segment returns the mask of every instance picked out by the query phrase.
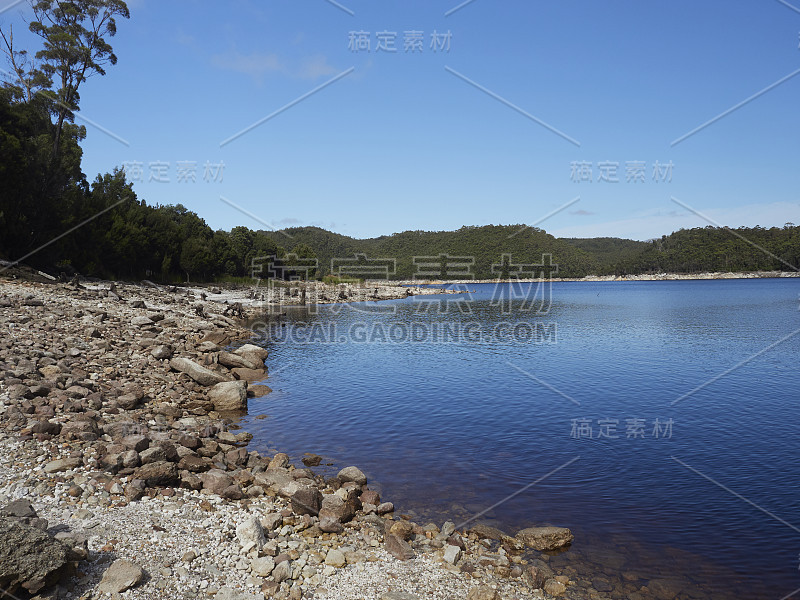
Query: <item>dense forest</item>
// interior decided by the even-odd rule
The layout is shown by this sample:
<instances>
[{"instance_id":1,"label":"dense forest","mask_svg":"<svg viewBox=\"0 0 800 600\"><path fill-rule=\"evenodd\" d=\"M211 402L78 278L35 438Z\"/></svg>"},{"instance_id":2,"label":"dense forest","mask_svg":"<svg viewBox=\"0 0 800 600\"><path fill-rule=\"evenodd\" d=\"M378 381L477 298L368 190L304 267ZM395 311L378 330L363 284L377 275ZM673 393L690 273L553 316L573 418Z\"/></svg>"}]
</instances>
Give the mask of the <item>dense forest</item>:
<instances>
[{"instance_id":1,"label":"dense forest","mask_svg":"<svg viewBox=\"0 0 800 600\"><path fill-rule=\"evenodd\" d=\"M0 89L0 259L26 263L46 271L107 278L210 281L254 276L264 277L263 257L283 257L285 264L318 264L305 272L317 278L330 274L360 278L482 279L550 275L558 277L665 272L688 273L710 271L796 270L800 265L800 229L789 223L781 228L701 228L684 230L647 242L611 238L558 239L540 229L523 225L464 227L456 231L410 231L369 239L356 239L309 226L269 232L236 227L230 231L212 230L200 216L183 206L152 206L138 198L122 170L99 175L90 183L81 169L81 142L86 136L85 128L73 122L80 101L79 88L90 74L102 75L117 60L108 41L116 32L115 18L129 18L128 7L120 0L99 0L65 3L37 0L31 4L36 18L28 27L43 40L42 49L33 54L14 48L12 30L0 30L4 53L10 68ZM543 255L551 255L554 268L543 262ZM295 276L298 272L283 270L283 276Z\"/></svg>"}]
</instances>

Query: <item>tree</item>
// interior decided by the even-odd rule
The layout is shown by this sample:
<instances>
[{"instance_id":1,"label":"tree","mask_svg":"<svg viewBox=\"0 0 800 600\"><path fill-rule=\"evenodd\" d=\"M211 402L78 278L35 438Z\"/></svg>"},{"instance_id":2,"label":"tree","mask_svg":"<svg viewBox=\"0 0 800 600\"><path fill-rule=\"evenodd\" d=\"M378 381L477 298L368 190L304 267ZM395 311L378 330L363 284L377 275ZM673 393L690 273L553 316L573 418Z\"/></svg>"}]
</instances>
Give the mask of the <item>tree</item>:
<instances>
[{"instance_id":1,"label":"tree","mask_svg":"<svg viewBox=\"0 0 800 600\"><path fill-rule=\"evenodd\" d=\"M180 266L186 273L188 284L191 274L201 274L204 278L213 268L213 258L209 249L209 245L207 240L195 237L191 237L184 241L180 258Z\"/></svg>"},{"instance_id":2,"label":"tree","mask_svg":"<svg viewBox=\"0 0 800 600\"><path fill-rule=\"evenodd\" d=\"M54 79L60 87L49 95L53 102L53 112L56 117L55 133L51 158L56 159L59 152L61 135L65 120L72 122L80 101L79 88L88 77L95 74L105 75L105 66L116 64L117 58L106 38L117 34L115 17L129 18L129 10L124 0L31 0L35 18L30 24L30 30L43 39L44 47L36 53L36 58L41 62L40 71L51 83ZM41 82L42 78L37 76L34 82Z\"/></svg>"}]
</instances>

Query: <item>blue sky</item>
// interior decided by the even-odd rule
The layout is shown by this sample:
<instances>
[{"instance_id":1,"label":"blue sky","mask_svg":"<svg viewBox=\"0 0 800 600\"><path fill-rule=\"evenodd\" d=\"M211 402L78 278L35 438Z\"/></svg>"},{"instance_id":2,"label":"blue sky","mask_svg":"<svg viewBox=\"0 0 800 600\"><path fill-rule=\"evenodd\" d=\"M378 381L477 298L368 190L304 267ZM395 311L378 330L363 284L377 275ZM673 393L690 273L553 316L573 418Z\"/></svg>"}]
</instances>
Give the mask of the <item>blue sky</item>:
<instances>
[{"instance_id":1,"label":"blue sky","mask_svg":"<svg viewBox=\"0 0 800 600\"><path fill-rule=\"evenodd\" d=\"M800 221L800 0L791 7L778 0L657 3L615 0L474 0L452 13L460 0L342 0L339 7L326 0L236 0L229 2L131 0L131 20L119 22L113 45L120 62L82 88L81 117L91 120L84 146L84 171L90 179L119 165L142 169L134 190L150 204L184 204L216 228L315 225L360 238L410 229L447 230L466 225L529 223L560 236L589 237L603 235L648 239L677 229L711 224L771 226ZM21 4L0 14L0 24L23 30ZM371 51L349 49L351 32L366 32ZM394 32L395 53L377 50L379 32ZM404 52L405 38L422 31L423 51ZM449 49L431 48L432 32L449 35ZM717 116L788 76L792 76L726 116ZM221 147L221 143L291 103L290 107ZM709 126L673 145L682 136L714 118Z\"/></svg>"}]
</instances>

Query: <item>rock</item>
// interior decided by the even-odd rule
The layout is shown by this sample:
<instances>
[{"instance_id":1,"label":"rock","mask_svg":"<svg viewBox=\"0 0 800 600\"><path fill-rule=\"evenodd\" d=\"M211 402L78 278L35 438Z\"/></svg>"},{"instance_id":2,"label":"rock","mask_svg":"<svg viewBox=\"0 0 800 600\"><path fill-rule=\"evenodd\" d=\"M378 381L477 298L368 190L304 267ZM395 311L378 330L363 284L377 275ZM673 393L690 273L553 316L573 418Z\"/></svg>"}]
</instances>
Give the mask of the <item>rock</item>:
<instances>
[{"instance_id":1,"label":"rock","mask_svg":"<svg viewBox=\"0 0 800 600\"><path fill-rule=\"evenodd\" d=\"M420 600L418 596L407 592L401 591L390 591L385 593L380 596L380 600Z\"/></svg>"},{"instance_id":2,"label":"rock","mask_svg":"<svg viewBox=\"0 0 800 600\"><path fill-rule=\"evenodd\" d=\"M306 515L318 516L322 503L322 494L316 487L310 486L303 486L296 491L291 497L291 503L292 511L298 515Z\"/></svg>"},{"instance_id":3,"label":"rock","mask_svg":"<svg viewBox=\"0 0 800 600\"><path fill-rule=\"evenodd\" d=\"M68 572L69 566L68 560L69 548L40 530L12 518L0 517L0 588L10 596L20 587L33 594L50 585L55 583Z\"/></svg>"},{"instance_id":4,"label":"rock","mask_svg":"<svg viewBox=\"0 0 800 600\"><path fill-rule=\"evenodd\" d=\"M263 595L257 595L226 586L222 586L218 591L214 597L214 600L259 600L260 597L263 600Z\"/></svg>"},{"instance_id":5,"label":"rock","mask_svg":"<svg viewBox=\"0 0 800 600\"><path fill-rule=\"evenodd\" d=\"M237 379L248 383L252 383L263 380L267 377L266 371L257 369L241 368L235 368L231 371Z\"/></svg>"},{"instance_id":6,"label":"rock","mask_svg":"<svg viewBox=\"0 0 800 600\"><path fill-rule=\"evenodd\" d=\"M338 568L343 568L346 564L346 559L344 554L340 550L334 549L328 550L325 560L325 564Z\"/></svg>"},{"instance_id":7,"label":"rock","mask_svg":"<svg viewBox=\"0 0 800 600\"><path fill-rule=\"evenodd\" d=\"M280 583L287 580L291 578L292 571L291 562L287 560L277 564L275 568L272 573L273 581Z\"/></svg>"},{"instance_id":8,"label":"rock","mask_svg":"<svg viewBox=\"0 0 800 600\"><path fill-rule=\"evenodd\" d=\"M180 480L178 470L176 464L170 462L162 461L140 466L136 473L136 478L145 481L148 487L170 487L178 485Z\"/></svg>"},{"instance_id":9,"label":"rock","mask_svg":"<svg viewBox=\"0 0 800 600\"><path fill-rule=\"evenodd\" d=\"M394 507L393 503L389 502L384 502L377 506L376 511L377 514L380 515L386 514L394 512Z\"/></svg>"},{"instance_id":10,"label":"rock","mask_svg":"<svg viewBox=\"0 0 800 600\"><path fill-rule=\"evenodd\" d=\"M480 585L470 589L467 595L467 600L500 600L496 590L486 585Z\"/></svg>"},{"instance_id":11,"label":"rock","mask_svg":"<svg viewBox=\"0 0 800 600\"><path fill-rule=\"evenodd\" d=\"M116 403L118 407L124 410L131 410L137 407L144 395L141 394L129 393L120 396L116 398Z\"/></svg>"},{"instance_id":12,"label":"rock","mask_svg":"<svg viewBox=\"0 0 800 600\"><path fill-rule=\"evenodd\" d=\"M120 442L122 445L131 450L135 450L137 452L141 452L149 448L150 440L146 437L142 435L127 435Z\"/></svg>"},{"instance_id":13,"label":"rock","mask_svg":"<svg viewBox=\"0 0 800 600\"><path fill-rule=\"evenodd\" d=\"M169 359L173 356L173 350L171 346L165 345L157 345L151 348L151 355L155 358L160 360Z\"/></svg>"},{"instance_id":14,"label":"rock","mask_svg":"<svg viewBox=\"0 0 800 600\"><path fill-rule=\"evenodd\" d=\"M322 461L322 457L315 454L311 454L307 453L301 460L306 467L311 467L318 466Z\"/></svg>"},{"instance_id":15,"label":"rock","mask_svg":"<svg viewBox=\"0 0 800 600\"><path fill-rule=\"evenodd\" d=\"M552 596L559 596L563 594L566 590L566 586L561 582L556 579L548 579L545 583L543 589L546 593ZM674 598L674 596L670 596L669 598Z\"/></svg>"},{"instance_id":16,"label":"rock","mask_svg":"<svg viewBox=\"0 0 800 600\"><path fill-rule=\"evenodd\" d=\"M367 484L367 478L361 470L354 466L348 466L338 472L337 477L342 483L353 482L360 486Z\"/></svg>"},{"instance_id":17,"label":"rock","mask_svg":"<svg viewBox=\"0 0 800 600\"><path fill-rule=\"evenodd\" d=\"M163 462L167 460L166 453L162 447L157 446L153 446L139 453L139 458L142 465L144 465L156 462Z\"/></svg>"},{"instance_id":18,"label":"rock","mask_svg":"<svg viewBox=\"0 0 800 600\"><path fill-rule=\"evenodd\" d=\"M206 386L211 386L226 381L223 376L208 369L186 358L181 357L177 357L170 360L170 366L173 370L185 373L192 379L201 385Z\"/></svg>"},{"instance_id":19,"label":"rock","mask_svg":"<svg viewBox=\"0 0 800 600\"><path fill-rule=\"evenodd\" d=\"M218 354L217 357L218 363L230 368L263 369L263 362L256 360L249 360L247 357L223 351Z\"/></svg>"},{"instance_id":20,"label":"rock","mask_svg":"<svg viewBox=\"0 0 800 600\"><path fill-rule=\"evenodd\" d=\"M502 539L507 535L499 529L483 524L475 524L469 531L476 534L478 537L498 541Z\"/></svg>"},{"instance_id":21,"label":"rock","mask_svg":"<svg viewBox=\"0 0 800 600\"><path fill-rule=\"evenodd\" d=\"M182 470L187 470L194 473L200 473L209 469L210 465L205 459L195 455L185 455L178 463L178 468Z\"/></svg>"},{"instance_id":22,"label":"rock","mask_svg":"<svg viewBox=\"0 0 800 600\"><path fill-rule=\"evenodd\" d=\"M415 552L406 541L392 534L386 534L385 536L384 549L397 559L404 560L408 560L415 557Z\"/></svg>"},{"instance_id":23,"label":"rock","mask_svg":"<svg viewBox=\"0 0 800 600\"><path fill-rule=\"evenodd\" d=\"M679 596L685 587L685 582L678 579L653 579L649 581L647 587L654 596L660 600L670 600Z\"/></svg>"},{"instance_id":24,"label":"rock","mask_svg":"<svg viewBox=\"0 0 800 600\"><path fill-rule=\"evenodd\" d=\"M249 384L247 392L248 398L258 398L263 397L267 395L273 391L270 387L265 385L259 384ZM309 466L314 466L312 465L306 465Z\"/></svg>"},{"instance_id":25,"label":"rock","mask_svg":"<svg viewBox=\"0 0 800 600\"><path fill-rule=\"evenodd\" d=\"M252 516L236 527L236 534L237 538L242 545L253 544L256 549L260 550L267 541L264 530L260 521L256 516Z\"/></svg>"},{"instance_id":26,"label":"rock","mask_svg":"<svg viewBox=\"0 0 800 600\"><path fill-rule=\"evenodd\" d=\"M413 524L407 521L403 520L399 520L391 524L391 526L388 532L399 537L402 539L407 540L413 536L413 532L414 528Z\"/></svg>"},{"instance_id":27,"label":"rock","mask_svg":"<svg viewBox=\"0 0 800 600\"><path fill-rule=\"evenodd\" d=\"M333 518L340 523L346 522L352 519L356 511L355 507L352 502L347 502L339 496L335 494L323 495L321 507L319 513L319 517L321 521L327 517Z\"/></svg>"},{"instance_id":28,"label":"rock","mask_svg":"<svg viewBox=\"0 0 800 600\"><path fill-rule=\"evenodd\" d=\"M526 546L539 551L548 551L557 549L569 545L573 541L574 537L572 533L568 528L554 527L535 527L523 529L516 533L516 537L522 541Z\"/></svg>"},{"instance_id":29,"label":"rock","mask_svg":"<svg viewBox=\"0 0 800 600\"><path fill-rule=\"evenodd\" d=\"M251 561L251 572L258 577L268 577L273 571L276 566L272 557L262 557L260 558L256 558Z\"/></svg>"},{"instance_id":30,"label":"rock","mask_svg":"<svg viewBox=\"0 0 800 600\"><path fill-rule=\"evenodd\" d=\"M138 316L131 319L131 325L138 327L145 327L153 325L155 323L149 317L143 316Z\"/></svg>"},{"instance_id":31,"label":"rock","mask_svg":"<svg viewBox=\"0 0 800 600\"><path fill-rule=\"evenodd\" d=\"M337 518L328 514L320 513L318 526L321 531L327 533L340 533L344 531L344 528Z\"/></svg>"},{"instance_id":32,"label":"rock","mask_svg":"<svg viewBox=\"0 0 800 600\"><path fill-rule=\"evenodd\" d=\"M280 468L282 469L288 467L290 461L288 455L284 453L277 453L271 460L268 465L268 469L276 469Z\"/></svg>"},{"instance_id":33,"label":"rock","mask_svg":"<svg viewBox=\"0 0 800 600\"><path fill-rule=\"evenodd\" d=\"M217 411L243 411L247 409L247 383L244 381L228 381L219 383L209 389L207 395Z\"/></svg>"},{"instance_id":34,"label":"rock","mask_svg":"<svg viewBox=\"0 0 800 600\"><path fill-rule=\"evenodd\" d=\"M380 496L378 492L371 490L367 490L362 493L360 497L362 504L369 504L374 505L377 507L380 503Z\"/></svg>"},{"instance_id":35,"label":"rock","mask_svg":"<svg viewBox=\"0 0 800 600\"><path fill-rule=\"evenodd\" d=\"M134 479L124 487L124 496L131 502L140 500L145 495L146 487L146 482L141 479Z\"/></svg>"},{"instance_id":36,"label":"rock","mask_svg":"<svg viewBox=\"0 0 800 600\"><path fill-rule=\"evenodd\" d=\"M122 559L116 559L105 572L97 588L98 592L110 594L121 593L139 584L144 577L144 573L140 567L129 561Z\"/></svg>"},{"instance_id":37,"label":"rock","mask_svg":"<svg viewBox=\"0 0 800 600\"><path fill-rule=\"evenodd\" d=\"M18 518L37 518L38 516L30 501L27 499L18 499L6 505L0 512L6 515Z\"/></svg>"},{"instance_id":38,"label":"rock","mask_svg":"<svg viewBox=\"0 0 800 600\"><path fill-rule=\"evenodd\" d=\"M461 553L462 551L460 547L451 545L448 544L445 548L445 551L443 557L445 561L449 563L454 565L458 562L461 557Z\"/></svg>"},{"instance_id":39,"label":"rock","mask_svg":"<svg viewBox=\"0 0 800 600\"><path fill-rule=\"evenodd\" d=\"M82 465L82 460L79 458L68 458L64 459L56 460L50 462L45 465L44 469L46 473L53 473L67 471L78 467Z\"/></svg>"},{"instance_id":40,"label":"rock","mask_svg":"<svg viewBox=\"0 0 800 600\"><path fill-rule=\"evenodd\" d=\"M234 354L244 357L251 361L257 361L259 364L259 368L263 367L265 361L268 357L269 353L266 349L250 344L245 344L234 351Z\"/></svg>"},{"instance_id":41,"label":"rock","mask_svg":"<svg viewBox=\"0 0 800 600\"><path fill-rule=\"evenodd\" d=\"M203 487L211 492L220 495L227 488L234 484L233 479L223 471L219 469L212 469L207 472L200 475L199 476L203 483Z\"/></svg>"},{"instance_id":42,"label":"rock","mask_svg":"<svg viewBox=\"0 0 800 600\"><path fill-rule=\"evenodd\" d=\"M532 564L527 567L524 572L524 576L530 586L535 589L540 589L544 587L545 582L549 579L554 577L554 574L550 567L544 561L537 559L532 561Z\"/></svg>"},{"instance_id":43,"label":"rock","mask_svg":"<svg viewBox=\"0 0 800 600\"><path fill-rule=\"evenodd\" d=\"M269 531L273 531L277 529L282 525L283 521L283 516L278 513L272 513L266 515L259 520L264 530Z\"/></svg>"}]
</instances>

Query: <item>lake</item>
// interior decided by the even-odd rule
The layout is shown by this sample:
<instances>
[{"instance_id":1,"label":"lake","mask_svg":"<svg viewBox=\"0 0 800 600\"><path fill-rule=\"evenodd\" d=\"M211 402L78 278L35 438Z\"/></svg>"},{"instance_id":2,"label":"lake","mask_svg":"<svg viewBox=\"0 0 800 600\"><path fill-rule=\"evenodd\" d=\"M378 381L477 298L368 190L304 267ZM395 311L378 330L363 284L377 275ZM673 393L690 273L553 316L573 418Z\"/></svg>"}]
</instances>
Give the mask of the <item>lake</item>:
<instances>
[{"instance_id":1,"label":"lake","mask_svg":"<svg viewBox=\"0 0 800 600\"><path fill-rule=\"evenodd\" d=\"M571 549L550 558L553 565L572 565L579 577L598 572L634 580L680 575L696 597L782 598L800 587L800 360L800 280L794 279L637 282L555 282L551 286L471 284L469 294L414 297L397 301L291 310L273 323L271 336L259 341L269 349L271 395L252 402L241 426L255 434L254 449L287 451L297 463L305 451L320 454L330 463L325 474L351 464L358 465L398 511L420 521L486 522L512 533L523 527L546 524L571 527L576 537Z\"/></svg>"}]
</instances>

